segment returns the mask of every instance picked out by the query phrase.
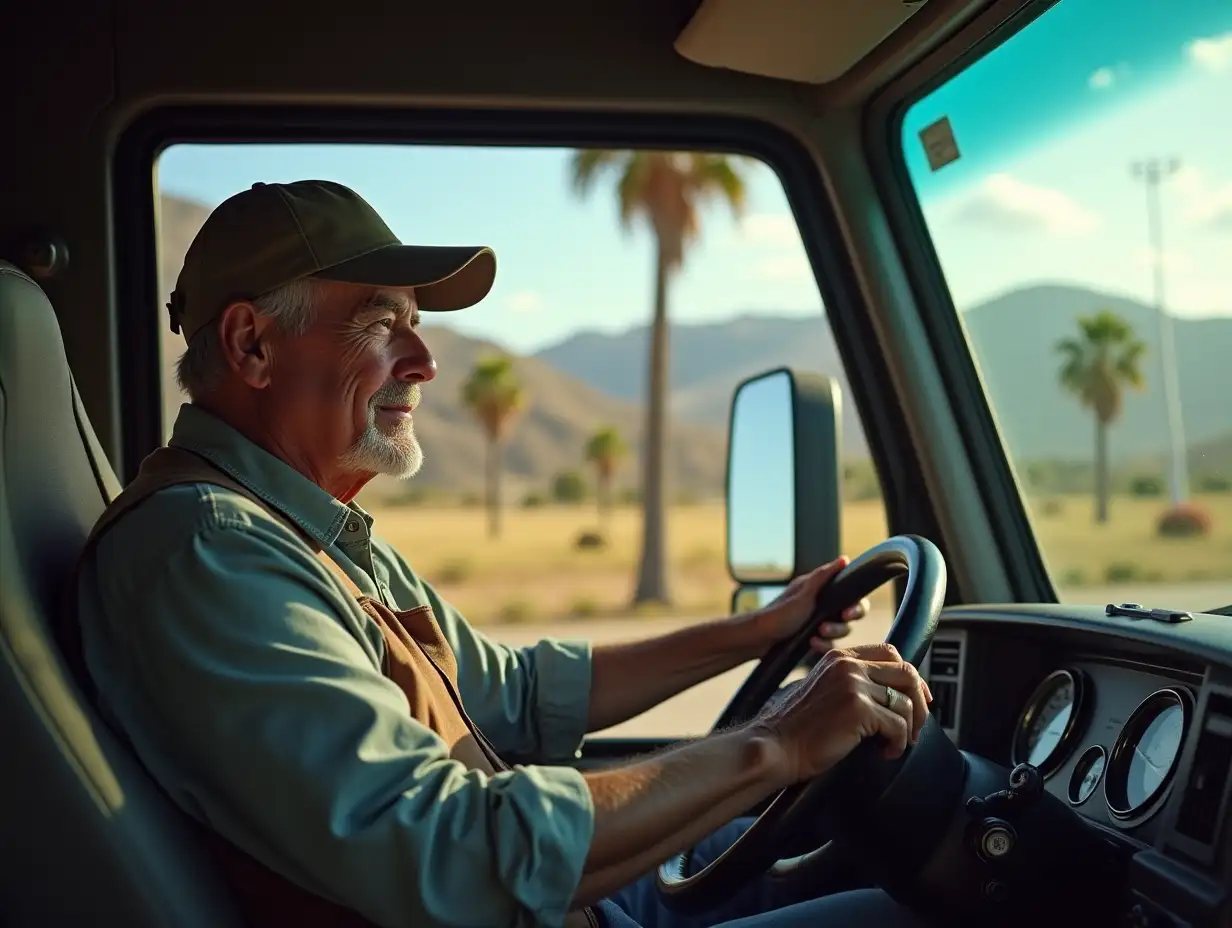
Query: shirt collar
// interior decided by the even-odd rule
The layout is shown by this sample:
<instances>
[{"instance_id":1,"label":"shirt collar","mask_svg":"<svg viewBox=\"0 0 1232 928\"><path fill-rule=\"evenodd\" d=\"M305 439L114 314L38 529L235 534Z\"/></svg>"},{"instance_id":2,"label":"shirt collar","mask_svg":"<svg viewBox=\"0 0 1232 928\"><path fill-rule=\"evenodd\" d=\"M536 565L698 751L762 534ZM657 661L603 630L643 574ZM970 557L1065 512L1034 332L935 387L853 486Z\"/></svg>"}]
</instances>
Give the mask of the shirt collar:
<instances>
[{"instance_id":1,"label":"shirt collar","mask_svg":"<svg viewBox=\"0 0 1232 928\"><path fill-rule=\"evenodd\" d=\"M300 473L248 439L230 425L198 406L183 404L176 419L169 444L195 453L205 458L267 503L299 525L322 546L332 545L338 538L348 517L359 513L369 522L367 514L338 500Z\"/></svg>"}]
</instances>

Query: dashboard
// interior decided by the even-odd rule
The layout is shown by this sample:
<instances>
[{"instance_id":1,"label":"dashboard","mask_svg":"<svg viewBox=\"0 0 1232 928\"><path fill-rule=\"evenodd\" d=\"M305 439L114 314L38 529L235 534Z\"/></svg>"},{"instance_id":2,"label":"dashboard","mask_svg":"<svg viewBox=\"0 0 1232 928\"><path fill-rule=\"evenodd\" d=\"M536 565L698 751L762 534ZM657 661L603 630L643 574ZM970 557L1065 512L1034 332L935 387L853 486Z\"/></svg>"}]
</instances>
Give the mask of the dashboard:
<instances>
[{"instance_id":1,"label":"dashboard","mask_svg":"<svg viewBox=\"0 0 1232 928\"><path fill-rule=\"evenodd\" d=\"M921 669L934 695L933 712L951 740L961 748L1011 767L1025 761L1040 770L1045 788L1123 849L1129 861L1125 924L1232 926L1232 617L1195 614L1193 620L1176 624L1106 615L1101 607L1016 606L948 608Z\"/></svg>"}]
</instances>

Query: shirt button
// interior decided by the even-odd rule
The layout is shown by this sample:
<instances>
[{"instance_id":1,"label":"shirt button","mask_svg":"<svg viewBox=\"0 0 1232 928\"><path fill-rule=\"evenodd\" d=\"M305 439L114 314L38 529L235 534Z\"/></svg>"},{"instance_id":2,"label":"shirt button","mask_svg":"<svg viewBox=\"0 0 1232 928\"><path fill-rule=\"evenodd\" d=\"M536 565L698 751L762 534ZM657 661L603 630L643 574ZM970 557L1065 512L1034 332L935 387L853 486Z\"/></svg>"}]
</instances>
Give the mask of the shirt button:
<instances>
[{"instance_id":1,"label":"shirt button","mask_svg":"<svg viewBox=\"0 0 1232 928\"><path fill-rule=\"evenodd\" d=\"M347 532L352 533L358 532L360 527L359 522L353 520L348 522L345 527Z\"/></svg>"}]
</instances>

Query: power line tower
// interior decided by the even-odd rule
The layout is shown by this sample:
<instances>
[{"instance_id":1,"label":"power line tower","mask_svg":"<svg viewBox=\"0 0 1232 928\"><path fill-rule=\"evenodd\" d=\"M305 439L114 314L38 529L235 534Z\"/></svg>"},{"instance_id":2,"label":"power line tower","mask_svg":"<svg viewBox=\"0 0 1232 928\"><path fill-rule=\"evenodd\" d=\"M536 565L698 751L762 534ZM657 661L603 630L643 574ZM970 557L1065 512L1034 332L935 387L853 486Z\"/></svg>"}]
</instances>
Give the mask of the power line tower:
<instances>
[{"instance_id":1,"label":"power line tower","mask_svg":"<svg viewBox=\"0 0 1232 928\"><path fill-rule=\"evenodd\" d=\"M1154 301L1159 327L1159 350L1161 383L1163 390L1169 441L1168 478L1171 500L1174 506L1188 497L1188 467L1180 396L1173 319L1166 310L1161 192L1162 181L1176 174L1180 167L1179 158L1152 158L1133 163L1131 170L1134 178L1144 182L1147 198L1147 217L1154 282Z\"/></svg>"}]
</instances>

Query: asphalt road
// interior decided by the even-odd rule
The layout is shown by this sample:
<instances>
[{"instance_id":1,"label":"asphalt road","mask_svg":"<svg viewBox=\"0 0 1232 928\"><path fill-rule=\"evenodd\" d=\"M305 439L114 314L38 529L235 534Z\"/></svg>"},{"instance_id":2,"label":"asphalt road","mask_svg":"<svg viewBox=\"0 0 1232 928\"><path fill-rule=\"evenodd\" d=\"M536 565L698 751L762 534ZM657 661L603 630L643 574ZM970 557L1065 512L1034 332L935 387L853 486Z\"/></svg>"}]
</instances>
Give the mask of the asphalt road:
<instances>
[{"instance_id":1,"label":"asphalt road","mask_svg":"<svg viewBox=\"0 0 1232 928\"><path fill-rule=\"evenodd\" d=\"M604 732L628 736L677 737L705 734L755 664L751 662L681 694L637 718ZM674 616L669 619L617 619L511 625L485 630L493 637L516 646L534 643L544 637L571 638L585 637L596 643L613 643L661 635L700 620ZM1127 585L1108 588L1089 587L1065 597L1066 601L1105 604L1109 602L1135 602L1149 606L1196 609L1211 608L1232 603L1232 581L1224 582L1135 587ZM846 643L857 644L884 640L892 617L887 610L876 610L855 626Z\"/></svg>"}]
</instances>

